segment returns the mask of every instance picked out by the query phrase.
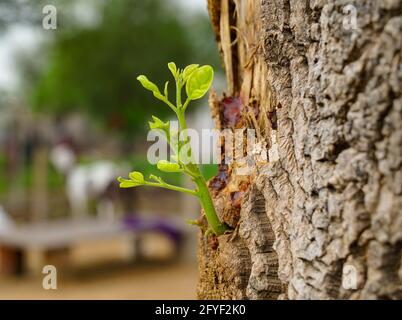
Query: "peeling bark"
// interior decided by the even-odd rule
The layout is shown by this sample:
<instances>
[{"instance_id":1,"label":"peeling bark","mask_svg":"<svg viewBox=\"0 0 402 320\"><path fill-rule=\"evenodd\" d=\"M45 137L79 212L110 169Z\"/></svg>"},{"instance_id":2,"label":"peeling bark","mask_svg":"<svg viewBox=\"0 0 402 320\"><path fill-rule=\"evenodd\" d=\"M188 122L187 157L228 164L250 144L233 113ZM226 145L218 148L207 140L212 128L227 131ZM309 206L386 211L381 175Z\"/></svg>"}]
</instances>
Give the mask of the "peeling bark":
<instances>
[{"instance_id":1,"label":"peeling bark","mask_svg":"<svg viewBox=\"0 0 402 320\"><path fill-rule=\"evenodd\" d=\"M256 129L259 142L268 152L268 163L258 163L249 176L236 176L236 162L220 172L222 183L218 190L211 185L219 215L237 230L232 234L208 240L200 235L199 258L200 263L199 298L234 299L402 299L402 169L402 65L401 61L402 33L402 3L397 0L377 1L303 0L209 0L209 7L224 63L228 82L227 96L241 101L241 119L236 120L235 127ZM225 99L212 95L210 104L217 128L231 127L224 121ZM357 13L357 28L348 29L344 22L349 19L344 10L346 5L354 5Z\"/></svg>"}]
</instances>

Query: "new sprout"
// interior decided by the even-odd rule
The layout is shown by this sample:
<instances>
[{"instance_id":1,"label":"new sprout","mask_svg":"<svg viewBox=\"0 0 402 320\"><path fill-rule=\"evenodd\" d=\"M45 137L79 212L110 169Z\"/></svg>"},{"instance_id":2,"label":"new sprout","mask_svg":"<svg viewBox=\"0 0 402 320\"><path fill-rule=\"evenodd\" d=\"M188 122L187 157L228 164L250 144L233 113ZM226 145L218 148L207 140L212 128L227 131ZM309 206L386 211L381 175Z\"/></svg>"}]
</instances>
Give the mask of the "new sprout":
<instances>
[{"instance_id":1,"label":"new sprout","mask_svg":"<svg viewBox=\"0 0 402 320\"><path fill-rule=\"evenodd\" d=\"M121 188L128 188L140 186L148 186L164 188L189 194L197 197L204 210L208 225L207 233L212 233L218 236L228 232L230 229L225 223L221 222L217 214L209 191L204 177L198 165L193 161L191 148L186 130L187 130L185 115L186 110L191 101L200 99L207 93L211 86L213 80L214 74L213 68L209 65L201 66L194 64L190 65L183 69L178 69L175 63L171 62L168 67L174 78L176 86L176 99L175 103L170 102L168 92L169 82L166 82L163 92L145 76L141 75L137 78L144 88L152 92L157 99L162 101L173 110L177 117L179 124L179 131L174 132L170 125L170 122L165 122L154 116L152 117L153 121L148 123L151 130L158 130L163 133L166 140L174 153L172 157L173 163L166 160L160 160L157 164L157 168L161 171L171 173L176 173L181 172L187 174L197 187L193 190L173 185L167 183L158 176L151 175L147 181L140 172L130 172L128 179L118 178ZM182 104L182 91L185 87L186 95L186 100ZM196 221L189 221L190 224L201 225ZM182 138L180 142L178 136Z\"/></svg>"}]
</instances>

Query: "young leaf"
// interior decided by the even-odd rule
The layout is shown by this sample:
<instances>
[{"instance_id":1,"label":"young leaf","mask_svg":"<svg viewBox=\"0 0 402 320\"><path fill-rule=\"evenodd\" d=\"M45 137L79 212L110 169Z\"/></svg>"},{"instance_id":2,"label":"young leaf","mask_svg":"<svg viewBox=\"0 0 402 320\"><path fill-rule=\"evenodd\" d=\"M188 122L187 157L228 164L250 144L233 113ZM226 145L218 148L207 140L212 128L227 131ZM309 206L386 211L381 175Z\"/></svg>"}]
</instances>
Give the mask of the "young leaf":
<instances>
[{"instance_id":1,"label":"young leaf","mask_svg":"<svg viewBox=\"0 0 402 320\"><path fill-rule=\"evenodd\" d=\"M157 86L149 80L148 79L146 76L142 75L141 75L137 77L137 80L141 83L144 88L150 91L155 92L160 92Z\"/></svg>"},{"instance_id":2,"label":"young leaf","mask_svg":"<svg viewBox=\"0 0 402 320\"><path fill-rule=\"evenodd\" d=\"M177 68L175 63L174 62L170 62L169 64L168 62L168 67L172 74L175 79L177 78Z\"/></svg>"},{"instance_id":3,"label":"young leaf","mask_svg":"<svg viewBox=\"0 0 402 320\"><path fill-rule=\"evenodd\" d=\"M190 100L196 100L202 98L206 94L210 87L212 83L214 74L212 66L206 65L193 71L190 75L187 81L186 87L186 91L187 95Z\"/></svg>"},{"instance_id":4,"label":"young leaf","mask_svg":"<svg viewBox=\"0 0 402 320\"><path fill-rule=\"evenodd\" d=\"M120 188L129 188L138 186L142 185L142 183L138 183L131 180L127 180L122 178L123 177L120 177L117 179L120 183Z\"/></svg>"},{"instance_id":5,"label":"young leaf","mask_svg":"<svg viewBox=\"0 0 402 320\"><path fill-rule=\"evenodd\" d=\"M170 125L170 121L164 122L155 116L152 116L153 120L153 122L150 121L149 124L151 130L157 129L165 131L169 131Z\"/></svg>"},{"instance_id":6,"label":"young leaf","mask_svg":"<svg viewBox=\"0 0 402 320\"><path fill-rule=\"evenodd\" d=\"M137 77L137 80L141 83L144 88L154 93L153 94L153 95L160 100L164 100L164 97L160 92L159 88L153 83L145 76L143 75L141 75Z\"/></svg>"},{"instance_id":7,"label":"young leaf","mask_svg":"<svg viewBox=\"0 0 402 320\"><path fill-rule=\"evenodd\" d=\"M156 176L152 174L149 176L150 179L155 181L161 184L163 184L163 180L159 177Z\"/></svg>"},{"instance_id":8,"label":"young leaf","mask_svg":"<svg viewBox=\"0 0 402 320\"><path fill-rule=\"evenodd\" d=\"M157 167L158 169L164 172L173 173L181 172L182 170L179 164L175 163L171 163L165 160L160 160L159 162L158 160Z\"/></svg>"},{"instance_id":9,"label":"young leaf","mask_svg":"<svg viewBox=\"0 0 402 320\"><path fill-rule=\"evenodd\" d=\"M192 64L188 66L184 69L183 74L183 78L184 82L186 82L190 76L199 66L198 64Z\"/></svg>"},{"instance_id":10,"label":"young leaf","mask_svg":"<svg viewBox=\"0 0 402 320\"><path fill-rule=\"evenodd\" d=\"M165 84L164 90L164 94L167 100L168 98L168 88L169 82L168 80Z\"/></svg>"},{"instance_id":11,"label":"young leaf","mask_svg":"<svg viewBox=\"0 0 402 320\"><path fill-rule=\"evenodd\" d=\"M132 181L136 183L143 184L144 182L144 178L142 174L142 173L134 171L134 172L129 173L129 177Z\"/></svg>"}]
</instances>

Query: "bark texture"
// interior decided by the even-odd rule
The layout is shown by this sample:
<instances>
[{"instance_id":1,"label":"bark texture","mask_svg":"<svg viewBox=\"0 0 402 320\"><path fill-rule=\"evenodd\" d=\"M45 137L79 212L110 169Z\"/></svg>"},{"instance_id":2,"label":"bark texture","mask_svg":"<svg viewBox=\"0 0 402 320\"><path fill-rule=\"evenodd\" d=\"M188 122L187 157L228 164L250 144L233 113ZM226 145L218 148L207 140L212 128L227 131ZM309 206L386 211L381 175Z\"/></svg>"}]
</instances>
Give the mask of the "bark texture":
<instances>
[{"instance_id":1,"label":"bark texture","mask_svg":"<svg viewBox=\"0 0 402 320\"><path fill-rule=\"evenodd\" d=\"M200 236L199 249L200 275L197 296L206 299L402 299L402 94L402 4L400 0L377 1L307 0L208 0L209 9L224 63L228 82L227 96L223 97L210 96L212 114L218 128L256 128L259 144L256 153L268 150L267 162L257 162L249 175L239 175L237 170L240 165L235 162L228 166L221 165L219 175L209 182L220 217L236 229L234 233L214 239ZM354 9L357 15L355 25L353 19Z\"/></svg>"}]
</instances>

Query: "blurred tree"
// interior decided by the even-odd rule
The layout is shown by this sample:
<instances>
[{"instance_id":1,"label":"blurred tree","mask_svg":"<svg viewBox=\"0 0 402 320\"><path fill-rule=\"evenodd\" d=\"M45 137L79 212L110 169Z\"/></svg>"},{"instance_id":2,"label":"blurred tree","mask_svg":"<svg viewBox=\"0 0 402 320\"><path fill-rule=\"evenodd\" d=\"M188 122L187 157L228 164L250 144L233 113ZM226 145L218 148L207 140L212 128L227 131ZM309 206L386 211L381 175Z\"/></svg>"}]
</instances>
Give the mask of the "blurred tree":
<instances>
[{"instance_id":1,"label":"blurred tree","mask_svg":"<svg viewBox=\"0 0 402 320\"><path fill-rule=\"evenodd\" d=\"M139 88L136 79L137 75L145 73L162 88L166 79L170 78L166 64L172 60L182 66L196 62L216 65L218 60L215 45L212 40L212 32L206 16L194 16L191 24L187 24L180 18L176 7L161 0L136 1L128 0L102 2L99 22L93 26L69 25L64 24L55 32L55 36L46 50L48 53L46 67L33 87L32 102L37 110L59 114L76 110L88 112L94 120L109 128L123 133L128 137L134 132L145 129L150 112L162 116L170 111L162 103L159 110L151 94ZM194 44L194 39L200 40L204 47ZM185 26L194 26L193 31ZM200 39L210 39L204 42Z\"/></svg>"},{"instance_id":2,"label":"blurred tree","mask_svg":"<svg viewBox=\"0 0 402 320\"><path fill-rule=\"evenodd\" d=\"M19 23L23 21L31 21L34 19L31 14L27 13L33 13L31 5L33 4L22 0L0 0L0 32L4 31L7 27L14 23Z\"/></svg>"}]
</instances>

